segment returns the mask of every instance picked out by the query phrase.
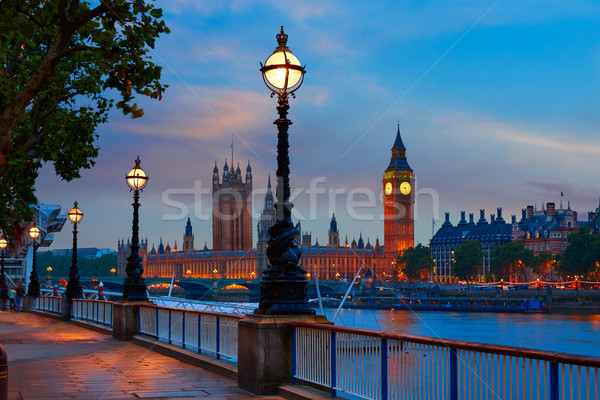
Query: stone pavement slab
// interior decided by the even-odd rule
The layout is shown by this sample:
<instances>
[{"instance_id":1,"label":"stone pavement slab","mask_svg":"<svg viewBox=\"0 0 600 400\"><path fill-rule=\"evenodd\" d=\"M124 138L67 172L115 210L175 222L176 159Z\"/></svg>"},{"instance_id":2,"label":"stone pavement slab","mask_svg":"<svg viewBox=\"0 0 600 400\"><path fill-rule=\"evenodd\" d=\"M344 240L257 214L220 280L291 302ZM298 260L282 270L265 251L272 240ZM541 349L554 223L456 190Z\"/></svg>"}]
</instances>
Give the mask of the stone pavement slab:
<instances>
[{"instance_id":1,"label":"stone pavement slab","mask_svg":"<svg viewBox=\"0 0 600 400\"><path fill-rule=\"evenodd\" d=\"M21 394L23 399L81 399L90 400L129 399L185 399L194 398L216 400L238 400L257 399L284 400L279 396L257 397L239 389L236 381L157 353L132 343L119 341L108 335L90 330L65 322L27 313L0 312L0 341L5 347L8 357L9 391L13 397Z\"/></svg>"}]
</instances>

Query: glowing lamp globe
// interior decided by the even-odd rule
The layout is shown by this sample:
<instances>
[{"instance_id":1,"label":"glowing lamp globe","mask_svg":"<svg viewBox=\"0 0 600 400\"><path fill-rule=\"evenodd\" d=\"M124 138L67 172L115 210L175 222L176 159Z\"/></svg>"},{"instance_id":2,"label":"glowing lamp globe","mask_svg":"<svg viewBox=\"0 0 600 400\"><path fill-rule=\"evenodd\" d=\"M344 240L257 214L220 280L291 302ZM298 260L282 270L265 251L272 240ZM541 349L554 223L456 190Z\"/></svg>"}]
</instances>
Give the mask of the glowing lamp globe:
<instances>
[{"instance_id":1,"label":"glowing lamp globe","mask_svg":"<svg viewBox=\"0 0 600 400\"><path fill-rule=\"evenodd\" d=\"M5 238L1 238L0 241L0 249L4 250L7 246L7 244L8 244L6 239Z\"/></svg>"},{"instance_id":2,"label":"glowing lamp globe","mask_svg":"<svg viewBox=\"0 0 600 400\"><path fill-rule=\"evenodd\" d=\"M35 226L33 226L29 231L29 236L35 240L40 236L40 229Z\"/></svg>"},{"instance_id":3,"label":"glowing lamp globe","mask_svg":"<svg viewBox=\"0 0 600 400\"><path fill-rule=\"evenodd\" d=\"M288 35L284 33L282 25L281 31L276 37L279 45L270 57L266 60L265 64L261 69L265 83L274 93L284 94L290 94L297 90L302 83L305 72L305 68L301 65L299 61L292 53L287 46L287 41Z\"/></svg>"},{"instance_id":4,"label":"glowing lamp globe","mask_svg":"<svg viewBox=\"0 0 600 400\"><path fill-rule=\"evenodd\" d=\"M145 172L140 168L140 163L139 155L135 161L135 167L130 171L126 177L127 185L133 190L139 190L143 189L146 185L149 178L148 177Z\"/></svg>"},{"instance_id":5,"label":"glowing lamp globe","mask_svg":"<svg viewBox=\"0 0 600 400\"><path fill-rule=\"evenodd\" d=\"M73 222L75 223L80 221L83 216L83 215L82 211L78 208L78 204L76 201L73 208L68 212L69 219Z\"/></svg>"}]
</instances>

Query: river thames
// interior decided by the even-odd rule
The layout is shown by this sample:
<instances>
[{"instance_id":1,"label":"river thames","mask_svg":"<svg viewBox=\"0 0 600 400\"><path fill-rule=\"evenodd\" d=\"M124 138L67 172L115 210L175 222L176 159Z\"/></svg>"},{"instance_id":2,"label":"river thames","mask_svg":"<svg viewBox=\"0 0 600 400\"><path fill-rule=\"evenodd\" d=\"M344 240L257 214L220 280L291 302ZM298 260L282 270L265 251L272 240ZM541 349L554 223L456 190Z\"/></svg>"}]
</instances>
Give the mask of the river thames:
<instances>
[{"instance_id":1,"label":"river thames","mask_svg":"<svg viewBox=\"0 0 600 400\"><path fill-rule=\"evenodd\" d=\"M425 312L393 311L393 320L391 310L342 309L335 321L335 325L374 330L391 331L395 333L492 344L497 344L577 354L600 356L600 315L580 315L536 313L532 314L443 312L429 311ZM330 321L333 317L336 309L327 308L323 311Z\"/></svg>"}]
</instances>

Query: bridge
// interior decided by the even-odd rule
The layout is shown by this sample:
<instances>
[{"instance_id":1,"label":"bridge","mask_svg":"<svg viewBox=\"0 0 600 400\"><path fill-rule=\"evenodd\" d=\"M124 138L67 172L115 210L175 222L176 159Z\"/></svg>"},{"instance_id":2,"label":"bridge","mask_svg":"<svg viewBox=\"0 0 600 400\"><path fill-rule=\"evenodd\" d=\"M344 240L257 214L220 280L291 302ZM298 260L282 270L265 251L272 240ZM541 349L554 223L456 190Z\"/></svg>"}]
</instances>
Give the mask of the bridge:
<instances>
[{"instance_id":1,"label":"bridge","mask_svg":"<svg viewBox=\"0 0 600 400\"><path fill-rule=\"evenodd\" d=\"M174 398L189 396L217 395L215 387L207 388L201 378L196 386L190 386L188 370L174 360L170 362L154 355L138 360L139 352L128 346L138 344L183 361L215 371L229 378L215 378L230 391L227 397L237 398L238 387L256 394L275 393L290 399L344 397L372 400L445 398L450 400L494 398L545 399L597 399L600 395L600 358L504 346L479 344L333 326L318 318L304 323L300 317L286 317L273 324L278 317L270 316L268 325L261 328L267 337L272 329L280 339L249 346L255 339L250 333L258 316L244 316L143 304L136 305L135 331L129 342L109 340L111 334L116 337L123 333L122 304L95 300L73 300L68 315L72 323L103 333L102 337L76 330L64 322L28 322L33 316L29 313L0 313L0 341L6 341L9 352L14 344L32 344L38 337L46 341L36 357L44 358L45 369L54 371L43 373L40 380L57 379L56 388L67 390L68 398L90 398L87 392L99 394L98 398ZM60 319L65 313L65 299L43 295L29 304L31 313ZM37 378L32 363L31 367L19 367L23 377L9 379L11 387L23 391L40 390L29 383ZM269 370L277 383L270 388L255 379L249 384L248 378L255 378L258 371ZM75 349L88 344L96 351L88 366ZM276 359L274 366L251 357L256 353ZM60 346L71 340L75 348L69 349ZM18 353L12 362L20 365L23 361ZM30 330L30 340L22 332L23 326ZM4 323L8 314L13 322ZM56 339L58 348L51 344Z\"/></svg>"},{"instance_id":2,"label":"bridge","mask_svg":"<svg viewBox=\"0 0 600 400\"><path fill-rule=\"evenodd\" d=\"M185 278L174 278L174 288L177 292L182 289L183 293L178 293L181 297L193 299L242 299L246 301L258 301L260 294L260 281L243 279L211 279ZM122 293L123 277L113 276L103 276L101 277L81 277L81 283L88 288L96 287L100 281L104 284L104 290L109 292ZM322 297L340 297L347 289L348 285L339 281L319 281L319 290ZM167 291L167 286L171 284L171 278L163 277L144 277L151 293L157 286L162 285L163 291ZM308 288L308 298L317 298L316 281L309 281Z\"/></svg>"}]
</instances>

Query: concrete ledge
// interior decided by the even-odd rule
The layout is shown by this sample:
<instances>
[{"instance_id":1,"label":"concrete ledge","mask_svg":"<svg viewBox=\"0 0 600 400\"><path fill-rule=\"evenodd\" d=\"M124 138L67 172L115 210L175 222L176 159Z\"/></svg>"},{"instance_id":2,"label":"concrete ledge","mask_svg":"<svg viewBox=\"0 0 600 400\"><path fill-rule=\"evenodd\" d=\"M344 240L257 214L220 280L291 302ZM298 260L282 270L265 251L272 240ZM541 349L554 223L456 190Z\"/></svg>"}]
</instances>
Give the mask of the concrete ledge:
<instances>
[{"instance_id":1,"label":"concrete ledge","mask_svg":"<svg viewBox=\"0 0 600 400\"><path fill-rule=\"evenodd\" d=\"M301 385L297 385L288 384L279 386L278 392L277 394L289 400L315 400L332 399L331 395L327 392L322 390L307 386Z\"/></svg>"},{"instance_id":2,"label":"concrete ledge","mask_svg":"<svg viewBox=\"0 0 600 400\"><path fill-rule=\"evenodd\" d=\"M132 338L131 342L138 345L145 347L151 350L194 366L200 367L207 370L228 378L237 380L237 365L232 362L224 360L218 360L214 358L185 349L159 341L153 338L149 338L144 336L137 335Z\"/></svg>"}]
</instances>

